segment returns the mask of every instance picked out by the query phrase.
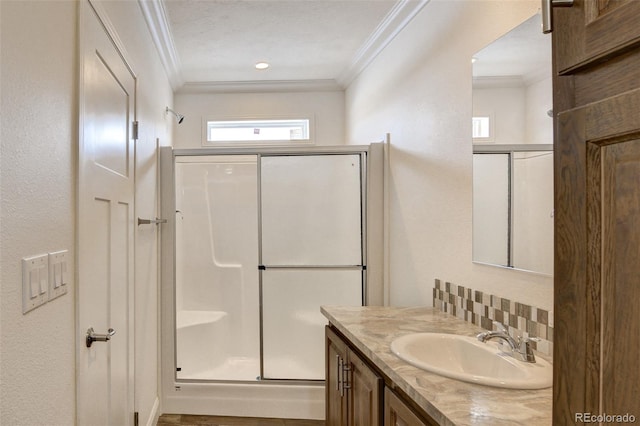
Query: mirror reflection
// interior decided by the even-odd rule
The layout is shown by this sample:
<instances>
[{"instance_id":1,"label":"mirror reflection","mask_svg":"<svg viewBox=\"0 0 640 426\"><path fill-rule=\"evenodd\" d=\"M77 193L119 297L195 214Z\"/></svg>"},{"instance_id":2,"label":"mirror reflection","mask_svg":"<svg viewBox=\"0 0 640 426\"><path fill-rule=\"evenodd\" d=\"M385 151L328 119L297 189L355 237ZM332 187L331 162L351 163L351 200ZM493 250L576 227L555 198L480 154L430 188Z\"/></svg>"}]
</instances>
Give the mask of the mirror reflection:
<instances>
[{"instance_id":1,"label":"mirror reflection","mask_svg":"<svg viewBox=\"0 0 640 426\"><path fill-rule=\"evenodd\" d=\"M553 122L552 117L551 38L540 31L540 15L535 15L473 56L473 258L475 262L548 274L553 274Z\"/></svg>"}]
</instances>

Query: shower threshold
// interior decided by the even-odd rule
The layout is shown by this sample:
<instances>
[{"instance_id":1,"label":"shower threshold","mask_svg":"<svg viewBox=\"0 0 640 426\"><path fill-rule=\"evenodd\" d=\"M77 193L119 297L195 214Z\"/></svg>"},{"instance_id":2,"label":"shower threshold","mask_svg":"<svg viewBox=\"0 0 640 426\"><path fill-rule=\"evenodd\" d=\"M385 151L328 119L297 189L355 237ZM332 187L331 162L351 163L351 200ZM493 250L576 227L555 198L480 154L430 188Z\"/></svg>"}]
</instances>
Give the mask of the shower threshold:
<instances>
[{"instance_id":1,"label":"shower threshold","mask_svg":"<svg viewBox=\"0 0 640 426\"><path fill-rule=\"evenodd\" d=\"M229 357L221 365L207 369L202 369L195 371L190 371L182 369L177 375L177 380L231 381L244 381L249 382L262 380L259 374L260 368L260 361L258 358L236 357ZM291 380L290 376L307 382L320 381L324 380L324 377L314 378L308 367L301 365L298 360L291 358L283 358L272 362L276 371L286 370L289 374L287 380ZM278 377L266 377L270 380L278 380Z\"/></svg>"}]
</instances>

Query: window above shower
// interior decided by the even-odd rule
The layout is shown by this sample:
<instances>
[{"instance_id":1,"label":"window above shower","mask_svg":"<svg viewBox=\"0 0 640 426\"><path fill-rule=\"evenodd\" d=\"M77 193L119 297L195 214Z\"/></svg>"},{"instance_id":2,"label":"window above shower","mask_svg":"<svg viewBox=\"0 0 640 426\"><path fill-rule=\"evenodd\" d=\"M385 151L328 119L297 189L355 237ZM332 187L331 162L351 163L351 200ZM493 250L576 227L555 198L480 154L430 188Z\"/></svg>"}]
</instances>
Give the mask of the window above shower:
<instances>
[{"instance_id":1,"label":"window above shower","mask_svg":"<svg viewBox=\"0 0 640 426\"><path fill-rule=\"evenodd\" d=\"M306 145L313 144L313 120L307 116L302 118L263 118L257 119L253 118L235 119L205 119L203 125L203 146L246 145Z\"/></svg>"}]
</instances>

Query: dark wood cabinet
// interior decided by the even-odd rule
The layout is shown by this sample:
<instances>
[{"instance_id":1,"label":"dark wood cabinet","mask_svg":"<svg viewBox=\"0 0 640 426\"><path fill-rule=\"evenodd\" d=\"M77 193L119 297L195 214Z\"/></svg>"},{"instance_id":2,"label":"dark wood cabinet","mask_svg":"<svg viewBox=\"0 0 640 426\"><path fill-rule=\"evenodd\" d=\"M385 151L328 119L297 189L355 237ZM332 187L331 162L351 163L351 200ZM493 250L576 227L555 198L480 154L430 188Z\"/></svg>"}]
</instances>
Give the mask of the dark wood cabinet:
<instances>
[{"instance_id":1,"label":"dark wood cabinet","mask_svg":"<svg viewBox=\"0 0 640 426\"><path fill-rule=\"evenodd\" d=\"M382 399L383 379L354 351L350 348L348 344L329 327L326 327L326 426L382 426Z\"/></svg>"},{"instance_id":2,"label":"dark wood cabinet","mask_svg":"<svg viewBox=\"0 0 640 426\"><path fill-rule=\"evenodd\" d=\"M427 423L422 420L410 409L406 403L401 400L395 393L388 388L385 388L384 399L384 424L387 426L428 426L432 423Z\"/></svg>"},{"instance_id":3,"label":"dark wood cabinet","mask_svg":"<svg viewBox=\"0 0 640 426\"><path fill-rule=\"evenodd\" d=\"M358 354L349 341L341 336L330 326L326 326L326 426L417 426L438 425L431 418L405 396L401 396L388 387L395 388L395 383L377 369L364 357Z\"/></svg>"},{"instance_id":4,"label":"dark wood cabinet","mask_svg":"<svg viewBox=\"0 0 640 426\"><path fill-rule=\"evenodd\" d=\"M554 9L553 49L554 56L555 186L554 384L553 424L573 424L581 413L640 416L640 308L640 131L640 0L575 0L573 7Z\"/></svg>"},{"instance_id":5,"label":"dark wood cabinet","mask_svg":"<svg viewBox=\"0 0 640 426\"><path fill-rule=\"evenodd\" d=\"M348 406L343 383L344 372L343 363L348 358L348 349L346 344L343 340L339 338L327 326L326 331L326 378L325 382L326 390L326 424L329 426L344 426L348 425Z\"/></svg>"}]
</instances>

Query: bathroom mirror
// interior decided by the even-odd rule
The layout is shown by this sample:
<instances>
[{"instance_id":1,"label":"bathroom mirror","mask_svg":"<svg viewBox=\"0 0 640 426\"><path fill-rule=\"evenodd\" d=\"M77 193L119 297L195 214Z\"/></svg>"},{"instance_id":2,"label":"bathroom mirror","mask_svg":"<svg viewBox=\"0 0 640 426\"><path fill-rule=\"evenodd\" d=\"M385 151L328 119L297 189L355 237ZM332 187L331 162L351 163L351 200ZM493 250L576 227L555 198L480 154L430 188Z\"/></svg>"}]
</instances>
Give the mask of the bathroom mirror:
<instances>
[{"instance_id":1,"label":"bathroom mirror","mask_svg":"<svg viewBox=\"0 0 640 426\"><path fill-rule=\"evenodd\" d=\"M540 27L540 15L536 15L473 55L473 262L552 275L553 271L553 146L551 47L551 36L542 34Z\"/></svg>"}]
</instances>

